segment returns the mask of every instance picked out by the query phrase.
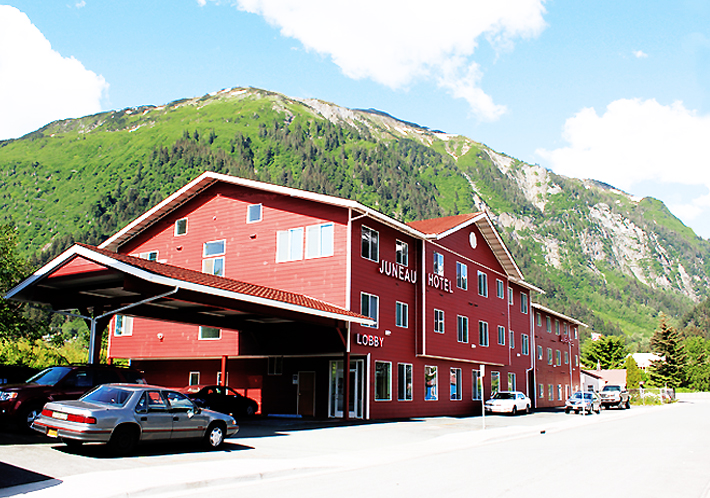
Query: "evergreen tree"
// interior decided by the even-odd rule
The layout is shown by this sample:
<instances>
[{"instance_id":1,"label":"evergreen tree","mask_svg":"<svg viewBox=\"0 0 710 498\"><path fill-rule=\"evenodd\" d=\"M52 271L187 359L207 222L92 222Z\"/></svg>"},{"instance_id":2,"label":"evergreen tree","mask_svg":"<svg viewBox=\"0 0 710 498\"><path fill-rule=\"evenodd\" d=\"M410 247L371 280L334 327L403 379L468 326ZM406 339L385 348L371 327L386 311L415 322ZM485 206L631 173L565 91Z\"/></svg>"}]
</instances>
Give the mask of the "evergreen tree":
<instances>
[{"instance_id":1,"label":"evergreen tree","mask_svg":"<svg viewBox=\"0 0 710 498\"><path fill-rule=\"evenodd\" d=\"M710 391L710 340L697 336L688 338L683 341L683 345L688 355L686 367L685 386L698 391Z\"/></svg>"},{"instance_id":2,"label":"evergreen tree","mask_svg":"<svg viewBox=\"0 0 710 498\"><path fill-rule=\"evenodd\" d=\"M643 375L641 369L639 369L637 364L633 357L634 356L629 355L626 359L625 365L626 373L626 379L627 389L638 389Z\"/></svg>"},{"instance_id":3,"label":"evergreen tree","mask_svg":"<svg viewBox=\"0 0 710 498\"><path fill-rule=\"evenodd\" d=\"M668 321L666 317L662 313L659 327L654 333L651 339L651 351L662 358L652 362L649 369L649 380L651 384L660 387L676 388L682 385L684 378L687 355L683 346L680 336L676 330Z\"/></svg>"},{"instance_id":4,"label":"evergreen tree","mask_svg":"<svg viewBox=\"0 0 710 498\"><path fill-rule=\"evenodd\" d=\"M612 369L621 368L628 353L624 338L620 336L603 336L595 341L589 340L582 345L582 363L588 368L595 368L599 365L601 369Z\"/></svg>"},{"instance_id":5,"label":"evergreen tree","mask_svg":"<svg viewBox=\"0 0 710 498\"><path fill-rule=\"evenodd\" d=\"M15 339L28 332L28 326L23 316L24 307L21 303L5 300L2 296L21 280L29 271L29 264L19 256L17 247L18 241L18 234L15 228L9 225L0 225L0 339Z\"/></svg>"}]
</instances>

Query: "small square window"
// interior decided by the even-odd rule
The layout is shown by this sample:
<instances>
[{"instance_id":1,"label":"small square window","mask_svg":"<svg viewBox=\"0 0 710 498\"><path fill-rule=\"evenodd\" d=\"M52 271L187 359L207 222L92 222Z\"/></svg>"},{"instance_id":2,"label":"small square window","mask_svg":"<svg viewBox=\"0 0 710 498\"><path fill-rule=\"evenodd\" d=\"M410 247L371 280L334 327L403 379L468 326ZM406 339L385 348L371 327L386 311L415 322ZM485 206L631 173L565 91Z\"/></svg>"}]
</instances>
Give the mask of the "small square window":
<instances>
[{"instance_id":1,"label":"small square window","mask_svg":"<svg viewBox=\"0 0 710 498\"><path fill-rule=\"evenodd\" d=\"M218 328L199 326L199 340L217 340L221 339L221 330Z\"/></svg>"},{"instance_id":2,"label":"small square window","mask_svg":"<svg viewBox=\"0 0 710 498\"><path fill-rule=\"evenodd\" d=\"M251 223L258 222L262 220L262 204L254 204L247 207L247 218L246 222Z\"/></svg>"},{"instance_id":3,"label":"small square window","mask_svg":"<svg viewBox=\"0 0 710 498\"><path fill-rule=\"evenodd\" d=\"M180 219L175 222L175 229L174 234L177 236L184 235L187 233L188 223L188 219L186 218L182 218L184 219Z\"/></svg>"},{"instance_id":4,"label":"small square window","mask_svg":"<svg viewBox=\"0 0 710 498\"><path fill-rule=\"evenodd\" d=\"M199 385L200 383L200 372L198 371L194 371L189 373L189 384L187 385Z\"/></svg>"},{"instance_id":5,"label":"small square window","mask_svg":"<svg viewBox=\"0 0 710 498\"><path fill-rule=\"evenodd\" d=\"M157 261L158 257L158 251L149 251L147 252L139 253L139 257L146 260L153 261Z\"/></svg>"}]
</instances>

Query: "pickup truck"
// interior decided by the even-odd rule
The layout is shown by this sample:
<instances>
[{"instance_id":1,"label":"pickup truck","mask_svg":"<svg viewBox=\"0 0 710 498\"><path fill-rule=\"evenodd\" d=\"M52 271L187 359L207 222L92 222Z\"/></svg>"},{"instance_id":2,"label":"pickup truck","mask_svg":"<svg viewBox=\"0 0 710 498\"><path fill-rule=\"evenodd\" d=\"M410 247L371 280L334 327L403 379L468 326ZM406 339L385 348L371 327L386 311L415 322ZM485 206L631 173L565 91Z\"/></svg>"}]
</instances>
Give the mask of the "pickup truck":
<instances>
[{"instance_id":1,"label":"pickup truck","mask_svg":"<svg viewBox=\"0 0 710 498\"><path fill-rule=\"evenodd\" d=\"M601 401L604 408L616 407L620 409L630 409L629 394L625 387L617 385L605 385L601 392Z\"/></svg>"}]
</instances>

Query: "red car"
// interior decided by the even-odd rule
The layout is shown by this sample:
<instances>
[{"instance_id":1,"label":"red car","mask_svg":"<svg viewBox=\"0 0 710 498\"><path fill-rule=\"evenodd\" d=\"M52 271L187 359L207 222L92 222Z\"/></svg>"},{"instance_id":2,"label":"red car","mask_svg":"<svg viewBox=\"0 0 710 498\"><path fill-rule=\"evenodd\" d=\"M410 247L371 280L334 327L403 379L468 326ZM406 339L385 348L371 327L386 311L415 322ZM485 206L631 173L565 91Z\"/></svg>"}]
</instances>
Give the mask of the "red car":
<instances>
[{"instance_id":1,"label":"red car","mask_svg":"<svg viewBox=\"0 0 710 498\"><path fill-rule=\"evenodd\" d=\"M235 416L240 415L253 416L258 410L258 403L254 400L238 393L230 387L214 385L205 386L203 385L191 385L180 390L193 400L200 407Z\"/></svg>"}]
</instances>

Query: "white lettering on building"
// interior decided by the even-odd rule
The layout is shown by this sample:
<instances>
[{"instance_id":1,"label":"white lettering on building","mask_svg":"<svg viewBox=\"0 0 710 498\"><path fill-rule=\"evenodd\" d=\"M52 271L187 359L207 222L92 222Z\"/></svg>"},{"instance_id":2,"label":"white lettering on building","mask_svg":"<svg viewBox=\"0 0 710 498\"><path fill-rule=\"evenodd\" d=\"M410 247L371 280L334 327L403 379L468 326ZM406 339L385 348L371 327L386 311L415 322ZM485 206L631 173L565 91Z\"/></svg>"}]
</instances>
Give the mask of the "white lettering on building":
<instances>
[{"instance_id":1,"label":"white lettering on building","mask_svg":"<svg viewBox=\"0 0 710 498\"><path fill-rule=\"evenodd\" d=\"M401 265L388 261L382 260L379 272L385 275L393 277L405 282L409 282L415 285L417 278L417 272L409 269Z\"/></svg>"},{"instance_id":2,"label":"white lettering on building","mask_svg":"<svg viewBox=\"0 0 710 498\"><path fill-rule=\"evenodd\" d=\"M453 293L453 289L452 284L450 280L444 277L434 273L427 273L427 281L428 285L435 288L449 293Z\"/></svg>"},{"instance_id":3,"label":"white lettering on building","mask_svg":"<svg viewBox=\"0 0 710 498\"><path fill-rule=\"evenodd\" d=\"M363 346L374 347L383 347L384 337L377 336L373 335L363 334L358 333L356 336L356 343Z\"/></svg>"}]
</instances>

